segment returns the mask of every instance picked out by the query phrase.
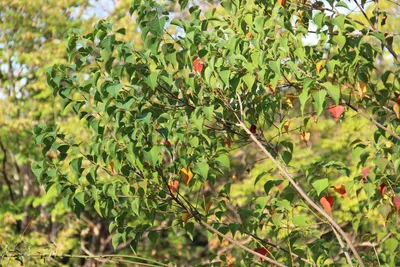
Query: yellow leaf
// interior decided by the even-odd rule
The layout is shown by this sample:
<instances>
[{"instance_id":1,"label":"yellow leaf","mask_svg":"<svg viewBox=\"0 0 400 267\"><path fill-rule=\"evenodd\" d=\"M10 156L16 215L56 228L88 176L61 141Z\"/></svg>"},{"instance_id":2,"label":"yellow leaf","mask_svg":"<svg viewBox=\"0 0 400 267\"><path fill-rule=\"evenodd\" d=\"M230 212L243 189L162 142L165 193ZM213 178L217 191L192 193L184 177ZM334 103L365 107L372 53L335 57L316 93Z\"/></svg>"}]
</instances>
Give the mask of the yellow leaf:
<instances>
[{"instance_id":1,"label":"yellow leaf","mask_svg":"<svg viewBox=\"0 0 400 267\"><path fill-rule=\"evenodd\" d=\"M289 127L291 122L289 119L283 126L284 129L287 134L289 131Z\"/></svg>"},{"instance_id":2,"label":"yellow leaf","mask_svg":"<svg viewBox=\"0 0 400 267\"><path fill-rule=\"evenodd\" d=\"M192 171L188 168L182 168L181 170L182 178L184 179L184 183L187 185L188 185L193 176L193 175Z\"/></svg>"},{"instance_id":3,"label":"yellow leaf","mask_svg":"<svg viewBox=\"0 0 400 267\"><path fill-rule=\"evenodd\" d=\"M191 216L188 212L184 212L183 214L182 212L181 219L182 217L182 222L185 223L186 223L189 218L191 218Z\"/></svg>"},{"instance_id":4,"label":"yellow leaf","mask_svg":"<svg viewBox=\"0 0 400 267\"><path fill-rule=\"evenodd\" d=\"M232 177L233 181L236 182L239 180L236 174L233 174Z\"/></svg>"},{"instance_id":5,"label":"yellow leaf","mask_svg":"<svg viewBox=\"0 0 400 267\"><path fill-rule=\"evenodd\" d=\"M361 99L363 99L367 92L367 83L361 82L363 81L358 81L358 87L357 85L358 92L360 96Z\"/></svg>"},{"instance_id":6,"label":"yellow leaf","mask_svg":"<svg viewBox=\"0 0 400 267\"><path fill-rule=\"evenodd\" d=\"M323 67L325 64L325 60L323 60L319 61L317 64L316 62L316 66L317 74L321 73L320 72L322 66Z\"/></svg>"},{"instance_id":7,"label":"yellow leaf","mask_svg":"<svg viewBox=\"0 0 400 267\"><path fill-rule=\"evenodd\" d=\"M289 107L291 108L293 107L294 95L292 94L287 94L285 97L286 102Z\"/></svg>"},{"instance_id":8,"label":"yellow leaf","mask_svg":"<svg viewBox=\"0 0 400 267\"><path fill-rule=\"evenodd\" d=\"M396 101L393 107L393 109L396 114L397 118L400 118L400 106Z\"/></svg>"},{"instance_id":9,"label":"yellow leaf","mask_svg":"<svg viewBox=\"0 0 400 267\"><path fill-rule=\"evenodd\" d=\"M301 140L307 145L309 140L310 140L310 132L305 132L303 131L300 135Z\"/></svg>"}]
</instances>

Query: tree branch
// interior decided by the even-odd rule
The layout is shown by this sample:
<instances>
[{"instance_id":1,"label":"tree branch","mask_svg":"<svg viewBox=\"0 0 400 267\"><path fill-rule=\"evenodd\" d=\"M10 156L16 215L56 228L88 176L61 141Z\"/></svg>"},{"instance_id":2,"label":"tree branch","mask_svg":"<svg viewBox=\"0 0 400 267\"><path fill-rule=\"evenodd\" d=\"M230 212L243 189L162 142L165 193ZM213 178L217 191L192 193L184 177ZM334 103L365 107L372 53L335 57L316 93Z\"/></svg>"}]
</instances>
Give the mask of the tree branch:
<instances>
[{"instance_id":1,"label":"tree branch","mask_svg":"<svg viewBox=\"0 0 400 267\"><path fill-rule=\"evenodd\" d=\"M7 152L0 138L0 148L2 151L4 155L2 163L2 173L5 181L8 188L9 194L12 201L13 202L15 201L14 196L12 189L11 182L8 177L6 169L7 157Z\"/></svg>"},{"instance_id":2,"label":"tree branch","mask_svg":"<svg viewBox=\"0 0 400 267\"><path fill-rule=\"evenodd\" d=\"M271 160L277 167L281 172L289 181L290 183L307 203L316 210L324 217L326 218L332 227L336 229L345 240L349 248L350 248L360 265L360 266L364 267L363 262L357 251L351 241L346 234L331 216L330 216L320 207L311 199L310 199L301 187L295 182L293 177L286 167L283 163L279 164L275 158L271 155L259 141L250 131L245 124L241 122L239 117L234 113L236 117L239 122L237 125L243 129L260 148ZM351 262L348 263L351 264Z\"/></svg>"},{"instance_id":3,"label":"tree branch","mask_svg":"<svg viewBox=\"0 0 400 267\"><path fill-rule=\"evenodd\" d=\"M359 109L355 107L351 104L343 101L343 103L347 105L350 108L359 114L363 117L367 119L377 126L379 128L385 131L397 139L400 140L400 136L395 133L372 118L367 115L363 112L359 110Z\"/></svg>"}]
</instances>

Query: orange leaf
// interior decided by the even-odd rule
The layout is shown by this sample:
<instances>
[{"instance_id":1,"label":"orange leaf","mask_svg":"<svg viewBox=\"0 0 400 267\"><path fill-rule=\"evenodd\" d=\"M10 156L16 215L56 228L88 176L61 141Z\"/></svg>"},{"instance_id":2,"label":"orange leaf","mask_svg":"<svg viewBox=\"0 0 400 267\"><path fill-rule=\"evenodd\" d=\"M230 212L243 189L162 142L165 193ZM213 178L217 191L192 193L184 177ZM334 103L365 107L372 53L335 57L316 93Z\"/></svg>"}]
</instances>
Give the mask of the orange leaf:
<instances>
[{"instance_id":1,"label":"orange leaf","mask_svg":"<svg viewBox=\"0 0 400 267\"><path fill-rule=\"evenodd\" d=\"M201 74L202 71L204 66L201 62L201 61L198 57L197 59L193 61L193 66L195 71L199 74Z\"/></svg>"},{"instance_id":2,"label":"orange leaf","mask_svg":"<svg viewBox=\"0 0 400 267\"><path fill-rule=\"evenodd\" d=\"M347 195L346 190L344 185L335 185L334 187L334 191L340 194L345 198L347 198Z\"/></svg>"},{"instance_id":3,"label":"orange leaf","mask_svg":"<svg viewBox=\"0 0 400 267\"><path fill-rule=\"evenodd\" d=\"M360 81L359 80L357 88L361 99L363 99L365 95L367 92L367 83Z\"/></svg>"},{"instance_id":4,"label":"orange leaf","mask_svg":"<svg viewBox=\"0 0 400 267\"><path fill-rule=\"evenodd\" d=\"M112 160L109 164L110 171L112 175L116 175L116 172L114 168L114 164Z\"/></svg>"},{"instance_id":5,"label":"orange leaf","mask_svg":"<svg viewBox=\"0 0 400 267\"><path fill-rule=\"evenodd\" d=\"M278 1L284 8L286 5L286 0L278 0Z\"/></svg>"},{"instance_id":6,"label":"orange leaf","mask_svg":"<svg viewBox=\"0 0 400 267\"><path fill-rule=\"evenodd\" d=\"M169 181L169 187L172 193L175 194L176 194L179 186L179 181Z\"/></svg>"},{"instance_id":7,"label":"orange leaf","mask_svg":"<svg viewBox=\"0 0 400 267\"><path fill-rule=\"evenodd\" d=\"M270 85L268 86L272 93L274 94L275 92L274 87L273 89L272 84L268 84Z\"/></svg>"},{"instance_id":8,"label":"orange leaf","mask_svg":"<svg viewBox=\"0 0 400 267\"><path fill-rule=\"evenodd\" d=\"M331 212L332 207L334 203L334 197L332 196L325 196L327 197L322 197L320 200L320 202L323 207L328 214L332 213Z\"/></svg>"},{"instance_id":9,"label":"orange leaf","mask_svg":"<svg viewBox=\"0 0 400 267\"><path fill-rule=\"evenodd\" d=\"M332 114L335 119L336 122L338 122L339 118L344 111L344 107L340 105L336 106L337 105L331 105L329 109L330 113Z\"/></svg>"},{"instance_id":10,"label":"orange leaf","mask_svg":"<svg viewBox=\"0 0 400 267\"><path fill-rule=\"evenodd\" d=\"M250 132L254 134L256 134L256 127L253 123L250 127Z\"/></svg>"},{"instance_id":11,"label":"orange leaf","mask_svg":"<svg viewBox=\"0 0 400 267\"><path fill-rule=\"evenodd\" d=\"M187 186L188 185L193 176L193 175L192 171L188 168L182 168L181 171L182 176L184 180L184 182Z\"/></svg>"},{"instance_id":12,"label":"orange leaf","mask_svg":"<svg viewBox=\"0 0 400 267\"><path fill-rule=\"evenodd\" d=\"M396 210L397 213L400 209L400 196L394 196L393 199L393 203Z\"/></svg>"},{"instance_id":13,"label":"orange leaf","mask_svg":"<svg viewBox=\"0 0 400 267\"><path fill-rule=\"evenodd\" d=\"M230 138L226 138L225 143L225 144L229 149L231 146L231 139Z\"/></svg>"},{"instance_id":14,"label":"orange leaf","mask_svg":"<svg viewBox=\"0 0 400 267\"><path fill-rule=\"evenodd\" d=\"M249 38L253 38L255 36L250 32L248 32L246 36Z\"/></svg>"},{"instance_id":15,"label":"orange leaf","mask_svg":"<svg viewBox=\"0 0 400 267\"><path fill-rule=\"evenodd\" d=\"M212 204L211 200L210 202L207 203L205 207L205 211L207 214Z\"/></svg>"}]
</instances>

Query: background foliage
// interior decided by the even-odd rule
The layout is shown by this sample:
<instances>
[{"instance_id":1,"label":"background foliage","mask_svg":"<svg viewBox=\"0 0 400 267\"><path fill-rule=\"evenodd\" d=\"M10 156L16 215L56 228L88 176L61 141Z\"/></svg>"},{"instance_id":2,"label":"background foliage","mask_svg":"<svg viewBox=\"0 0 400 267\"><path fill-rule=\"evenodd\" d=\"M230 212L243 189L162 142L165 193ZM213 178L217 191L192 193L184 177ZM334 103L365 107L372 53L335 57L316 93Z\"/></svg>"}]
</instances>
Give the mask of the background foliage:
<instances>
[{"instance_id":1,"label":"background foliage","mask_svg":"<svg viewBox=\"0 0 400 267\"><path fill-rule=\"evenodd\" d=\"M350 1L309 2L305 1L236 1L217 2L118 1L109 18L100 20L90 16L97 4L80 1L29 4L11 1L2 4L1 66L2 100L0 137L2 156L2 206L1 211L3 264L78 264L90 266L94 262L102 262L156 266L178 265L249 266L269 265L265 257L285 265L343 265L396 266L400 261L398 252L400 195L399 188L399 117L400 113L397 16L398 4L388 1L369 3ZM331 216L350 237L350 242L344 241L327 220ZM285 169L308 195L304 200L289 182ZM307 198L324 209L311 208ZM351 251L352 246L360 255L362 262Z\"/></svg>"}]
</instances>

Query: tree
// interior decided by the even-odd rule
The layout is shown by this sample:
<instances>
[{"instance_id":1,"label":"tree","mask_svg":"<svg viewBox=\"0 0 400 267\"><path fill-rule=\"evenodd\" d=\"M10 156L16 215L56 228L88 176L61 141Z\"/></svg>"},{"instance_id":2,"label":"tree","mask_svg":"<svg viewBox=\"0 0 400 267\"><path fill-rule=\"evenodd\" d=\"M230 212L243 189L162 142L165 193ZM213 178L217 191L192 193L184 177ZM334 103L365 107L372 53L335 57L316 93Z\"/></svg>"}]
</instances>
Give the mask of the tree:
<instances>
[{"instance_id":1,"label":"tree","mask_svg":"<svg viewBox=\"0 0 400 267\"><path fill-rule=\"evenodd\" d=\"M93 24L94 18L89 13L94 7L86 0L51 1L6 1L0 1L0 147L0 228L4 230L0 234L1 266L19 266L18 261L12 261L4 255L12 255L25 264L34 264L32 258L26 258L24 253L48 253L57 249L57 253L81 253L81 247L88 247L97 253L105 253L112 248L108 243L97 246L102 241L108 241L107 224L100 218L91 219L89 212L83 215L86 221L77 221L76 216L60 202L55 188L47 188L47 195L43 185L39 185L30 167L31 163L45 156L51 158L56 156L56 151L50 151L46 155L42 155L32 135L32 127L40 121L49 121L57 120L58 125L70 133L77 132L82 142L87 137L81 127L73 127L79 124L79 118L63 116L61 120L57 119L60 114L60 104L52 102L52 92L46 83L46 68L55 64L67 64L66 44L63 39L67 34L68 29ZM66 263L70 259L63 257L55 260ZM116 16L120 13L116 10L109 15ZM90 236L91 232L101 232L96 236ZM94 259L87 259L85 264L89 264ZM89 234L79 234L85 231ZM18 251L24 255L18 255Z\"/></svg>"},{"instance_id":2,"label":"tree","mask_svg":"<svg viewBox=\"0 0 400 267\"><path fill-rule=\"evenodd\" d=\"M206 251L207 259L190 259L190 265L203 262L217 266L227 263L231 266L259 265L262 261L280 266L294 265L295 261L302 265L397 265L400 261L398 252L399 170L399 118L400 114L398 53L393 48L390 38L374 26L374 19L366 14L360 4L356 3L368 23L363 23L336 9L340 7L348 8L345 2L330 0L328 4L294 1L221 1L221 7L203 11L195 2L179 1L181 8L189 11L191 17L171 19L164 6L153 1L133 1L129 10L136 16L144 46L141 50L122 36L130 29L116 28L106 20L99 21L90 33L74 28L68 39L69 64L55 65L47 70L47 83L62 100L62 107L68 112L75 112L92 132L90 145L81 144L53 123L35 125L34 132L44 155L50 150L59 151L57 158L40 161L31 166L39 181L49 188L55 185L65 204L79 216L86 208L94 208L99 216L110 222L109 231L113 233L112 245L129 242L132 249L144 253L140 241L147 237L155 246L166 247L165 237L185 231L195 246L202 238L212 238L208 233L232 244L230 252L223 256ZM264 183L262 193L256 187L250 197L241 202L231 198L232 178L238 177L231 153L246 146L265 156L261 171L255 179L255 186ZM363 118L375 128L374 133L364 132L345 137L347 146L315 149L310 145L325 137L312 135L314 130L333 118L337 123L326 135L344 134L340 126L343 121L352 121L352 128ZM395 63L380 75L376 65L384 50L388 50ZM307 45L303 42L311 23L316 25L317 45ZM297 148L311 147L312 154L300 163L295 161ZM343 199L351 202L350 218L342 217L337 203L344 203ZM69 164L70 171L64 171L60 166ZM251 240L243 243L237 240L247 237Z\"/></svg>"}]
</instances>

